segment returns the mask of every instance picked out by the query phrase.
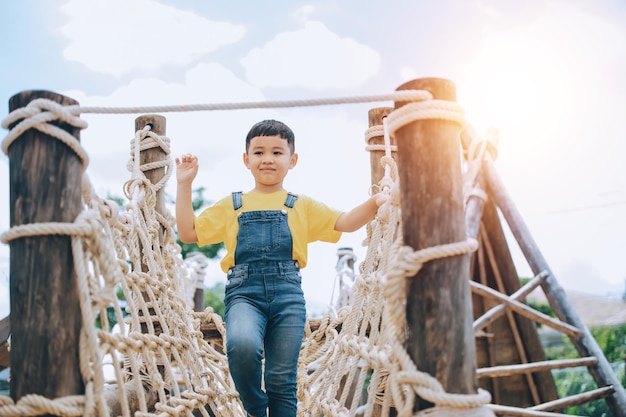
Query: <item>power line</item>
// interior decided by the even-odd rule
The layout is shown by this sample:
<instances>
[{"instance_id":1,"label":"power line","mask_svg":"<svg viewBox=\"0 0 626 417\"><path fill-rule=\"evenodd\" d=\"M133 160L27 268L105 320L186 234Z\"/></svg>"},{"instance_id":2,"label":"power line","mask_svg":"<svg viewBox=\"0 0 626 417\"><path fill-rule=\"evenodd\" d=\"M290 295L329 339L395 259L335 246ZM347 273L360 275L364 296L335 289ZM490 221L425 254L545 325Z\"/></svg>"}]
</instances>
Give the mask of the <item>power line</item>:
<instances>
[{"instance_id":1,"label":"power line","mask_svg":"<svg viewBox=\"0 0 626 417\"><path fill-rule=\"evenodd\" d=\"M601 204L592 205L579 207L568 208L562 209L557 210L547 211L546 214L555 214L571 212L584 211L599 209L626 204L626 200L621 200L623 201L618 201Z\"/></svg>"}]
</instances>

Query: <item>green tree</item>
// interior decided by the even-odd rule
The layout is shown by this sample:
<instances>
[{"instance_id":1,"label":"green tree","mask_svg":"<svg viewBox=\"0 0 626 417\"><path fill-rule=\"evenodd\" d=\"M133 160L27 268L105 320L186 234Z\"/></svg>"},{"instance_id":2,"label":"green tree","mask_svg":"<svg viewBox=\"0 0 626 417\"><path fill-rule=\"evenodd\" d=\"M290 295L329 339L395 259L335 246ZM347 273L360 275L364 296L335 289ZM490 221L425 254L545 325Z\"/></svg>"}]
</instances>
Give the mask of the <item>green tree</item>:
<instances>
[{"instance_id":1,"label":"green tree","mask_svg":"<svg viewBox=\"0 0 626 417\"><path fill-rule=\"evenodd\" d=\"M618 326L605 326L591 327L589 330L607 359L611 364L618 379L626 386L625 364L626 358L626 324ZM571 369L556 370L552 372L557 389L560 398L575 395L595 388L596 384L587 368L573 368ZM598 400L593 402L572 407L564 410L565 414L595 417L613 417L605 400ZM561 344L546 347L545 352L548 360L577 358L580 356L568 337L563 335ZM530 300L529 306L555 318L555 314L548 303L538 303ZM519 279L522 285L528 282L529 278Z\"/></svg>"},{"instance_id":2,"label":"green tree","mask_svg":"<svg viewBox=\"0 0 626 417\"><path fill-rule=\"evenodd\" d=\"M220 316L224 317L225 305L224 303L225 287L224 283L217 283L212 287L204 289L204 307L212 307L214 312Z\"/></svg>"},{"instance_id":3,"label":"green tree","mask_svg":"<svg viewBox=\"0 0 626 417\"><path fill-rule=\"evenodd\" d=\"M212 307L215 313L223 317L225 308L224 301L225 287L223 283L217 283L211 287L204 289L204 308L208 307ZM195 252L199 252L211 260L218 257L220 251L224 247L223 243L216 244L199 247L196 243L190 244L184 243L177 239L177 243L181 246L181 253L184 259L191 253ZM205 189L203 186L193 190L192 206L195 213L212 202L205 200L203 193ZM170 202L175 203L174 199L170 198Z\"/></svg>"},{"instance_id":4,"label":"green tree","mask_svg":"<svg viewBox=\"0 0 626 417\"><path fill-rule=\"evenodd\" d=\"M607 359L612 365L615 373L619 380L624 381L626 377L625 373L624 364L626 357L626 324L618 326L602 326L590 328L590 332ZM585 367L565 370L553 371L554 380L560 397L574 395L595 388L596 384L591 375ZM564 413L568 414L595 417L613 417L604 399L568 408ZM548 360L557 359L576 358L580 356L568 337L563 336L562 345L546 348L546 355Z\"/></svg>"},{"instance_id":5,"label":"green tree","mask_svg":"<svg viewBox=\"0 0 626 417\"><path fill-rule=\"evenodd\" d=\"M186 258L189 253L194 252L199 252L205 255L207 258L212 259L216 258L223 247L223 243L207 245L200 247L195 243L190 244L184 243L177 238L177 243L180 245L183 258ZM210 201L205 200L203 194L205 189L204 187L200 187L193 190L193 194L192 205L194 212L197 211L211 203ZM173 205L176 201L171 197L168 198Z\"/></svg>"},{"instance_id":6,"label":"green tree","mask_svg":"<svg viewBox=\"0 0 626 417\"><path fill-rule=\"evenodd\" d=\"M532 300L527 302L528 306L538 311L551 317L556 317L556 315L549 304L544 302L539 302ZM520 283L522 287L529 282L531 278L520 278ZM543 324L536 322L536 325L539 329Z\"/></svg>"}]
</instances>

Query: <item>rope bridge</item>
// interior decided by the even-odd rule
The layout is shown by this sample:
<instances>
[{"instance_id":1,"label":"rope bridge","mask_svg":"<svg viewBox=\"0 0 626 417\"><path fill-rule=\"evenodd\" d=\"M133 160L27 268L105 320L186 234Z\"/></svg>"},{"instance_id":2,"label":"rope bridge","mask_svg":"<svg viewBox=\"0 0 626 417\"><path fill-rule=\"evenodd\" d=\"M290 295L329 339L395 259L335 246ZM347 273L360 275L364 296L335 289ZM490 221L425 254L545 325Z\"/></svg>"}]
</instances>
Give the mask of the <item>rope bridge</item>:
<instances>
[{"instance_id":1,"label":"rope bridge","mask_svg":"<svg viewBox=\"0 0 626 417\"><path fill-rule=\"evenodd\" d=\"M12 112L3 122L3 127L13 126L2 144L4 153L24 132L35 129L66 144L80 159L82 170L82 211L73 223L59 222L34 223L15 226L1 236L4 243L46 235L70 235L82 322L79 339L79 365L85 394L51 398L33 394L22 396L16 403L9 397L0 397L0 416L31 416L49 414L64 416L191 416L245 416L229 374L227 359L219 345L208 342L200 327L212 324L223 338L227 336L220 316L209 309L197 314L190 310L190 294L196 280L184 266L176 240L172 215L159 207L157 196L171 175L172 165L168 137L154 133L149 125L137 130L131 145L132 176L122 189L129 202L124 212L119 212L116 204L97 195L87 175L88 157L73 135L52 122L60 122L78 129L87 127L78 115L85 112L126 113L240 109L258 107L259 103L192 106L170 106L110 109L60 105L48 100L34 100L27 106ZM367 228L367 255L352 286L349 305L340 308L335 315L308 321L298 367L298 416L408 416L428 414L442 416L493 416L495 411L513 413L512 409L495 407L487 390L467 394L447 393L440 381L420 370L405 348L408 277L413 277L430 261L472 253L478 248L477 240L471 239L414 250L404 242L401 211L402 193L391 139L397 131L415 120L435 119L450 122L460 129L464 124L463 110L453 102L434 99L428 91L404 91L387 95L325 100L263 103L261 107L277 107L377 101L391 99L407 103L366 132L366 140L383 135L384 145L368 145L368 151L385 152L379 161L385 173L374 189L389 196ZM471 143L465 174L465 206L471 196L483 198L485 193L474 187L480 162L494 145L480 140ZM166 156L160 161L143 163L141 153L154 148ZM160 168L165 175L156 182L148 180L145 172ZM418 398L434 406L416 413L413 408ZM112 305L118 325L115 329L108 320L106 309ZM123 309L115 292L121 290L127 305ZM525 415L546 416L555 414L538 411ZM99 317L101 330L92 325Z\"/></svg>"}]
</instances>

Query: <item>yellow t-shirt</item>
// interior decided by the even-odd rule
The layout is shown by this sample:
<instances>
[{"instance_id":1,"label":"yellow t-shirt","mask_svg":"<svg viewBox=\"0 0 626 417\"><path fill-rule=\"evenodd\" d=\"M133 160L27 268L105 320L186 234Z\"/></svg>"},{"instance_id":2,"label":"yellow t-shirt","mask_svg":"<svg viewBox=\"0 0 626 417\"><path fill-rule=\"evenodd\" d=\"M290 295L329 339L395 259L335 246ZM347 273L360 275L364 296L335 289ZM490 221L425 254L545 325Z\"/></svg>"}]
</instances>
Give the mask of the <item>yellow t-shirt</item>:
<instances>
[{"instance_id":1,"label":"yellow t-shirt","mask_svg":"<svg viewBox=\"0 0 626 417\"><path fill-rule=\"evenodd\" d=\"M288 225L292 234L293 248L293 259L297 261L301 269L307 265L307 247L309 242L322 241L336 243L341 236L341 232L334 230L335 223L342 212L327 206L309 197L300 195L297 199L293 208L288 210ZM224 242L227 252L220 264L223 271L227 272L229 268L235 264L234 257L239 227L236 211L233 206L232 197L228 196L202 211L195 219L195 229L198 239L198 245L215 244ZM286 209L284 205L287 195L287 191L284 190L269 194L253 192L243 193L243 206L239 211L279 210Z\"/></svg>"}]
</instances>

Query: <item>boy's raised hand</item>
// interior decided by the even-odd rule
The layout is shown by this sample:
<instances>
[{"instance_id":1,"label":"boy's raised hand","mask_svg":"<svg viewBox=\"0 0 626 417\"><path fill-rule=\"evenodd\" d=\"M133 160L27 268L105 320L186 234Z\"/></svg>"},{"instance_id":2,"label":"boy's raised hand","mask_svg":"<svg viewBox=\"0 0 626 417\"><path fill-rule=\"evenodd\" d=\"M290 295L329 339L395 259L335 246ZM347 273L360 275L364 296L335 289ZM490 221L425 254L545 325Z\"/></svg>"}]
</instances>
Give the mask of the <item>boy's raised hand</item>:
<instances>
[{"instance_id":1,"label":"boy's raised hand","mask_svg":"<svg viewBox=\"0 0 626 417\"><path fill-rule=\"evenodd\" d=\"M175 159L176 165L176 178L178 183L192 182L195 178L197 174L198 170L198 159L196 156L189 154L185 154L180 157Z\"/></svg>"}]
</instances>

